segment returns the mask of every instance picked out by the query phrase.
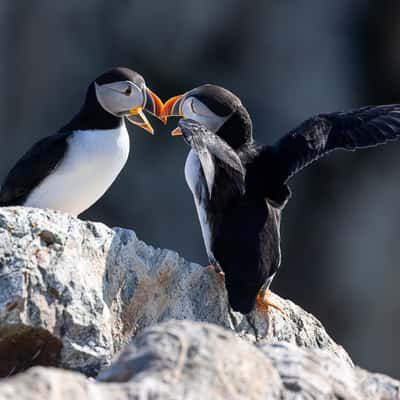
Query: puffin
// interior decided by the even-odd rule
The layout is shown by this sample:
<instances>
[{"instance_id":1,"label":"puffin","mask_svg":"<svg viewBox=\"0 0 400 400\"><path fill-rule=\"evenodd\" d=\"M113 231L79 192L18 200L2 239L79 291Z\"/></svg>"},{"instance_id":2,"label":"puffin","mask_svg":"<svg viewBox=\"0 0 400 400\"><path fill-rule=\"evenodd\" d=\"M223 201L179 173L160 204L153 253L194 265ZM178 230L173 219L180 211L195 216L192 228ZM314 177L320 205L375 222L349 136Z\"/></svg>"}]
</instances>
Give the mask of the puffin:
<instances>
[{"instance_id":1,"label":"puffin","mask_svg":"<svg viewBox=\"0 0 400 400\"><path fill-rule=\"evenodd\" d=\"M162 111L163 104L157 95L147 87L144 78L138 73L125 67L116 67L100 75L88 86L84 102L79 112L64 126L55 133L40 140L29 149L9 172L0 188L0 206L22 206L51 209L78 215L95 203L107 191L126 163L130 148L130 142L125 119L152 134L153 129L144 113L144 110L156 116Z\"/></svg>"},{"instance_id":2,"label":"puffin","mask_svg":"<svg viewBox=\"0 0 400 400\"><path fill-rule=\"evenodd\" d=\"M173 116L182 117L172 135L182 135L191 148L187 157L185 167L185 178L193 196L210 265L220 274L224 274L229 303L233 310L246 314L252 311L256 305L267 311L269 306L274 307L283 312L282 307L273 297L269 288L280 266L281 261L280 238L280 228L281 214L291 195L288 182L295 174L314 161L336 149L351 150L371 147L398 139L400 135L400 105L368 106L344 112L323 113L310 118L271 145L260 144L253 139L252 121L248 112L238 97L226 89L215 85L206 84L170 99L165 103L160 117L167 118Z\"/></svg>"}]
</instances>

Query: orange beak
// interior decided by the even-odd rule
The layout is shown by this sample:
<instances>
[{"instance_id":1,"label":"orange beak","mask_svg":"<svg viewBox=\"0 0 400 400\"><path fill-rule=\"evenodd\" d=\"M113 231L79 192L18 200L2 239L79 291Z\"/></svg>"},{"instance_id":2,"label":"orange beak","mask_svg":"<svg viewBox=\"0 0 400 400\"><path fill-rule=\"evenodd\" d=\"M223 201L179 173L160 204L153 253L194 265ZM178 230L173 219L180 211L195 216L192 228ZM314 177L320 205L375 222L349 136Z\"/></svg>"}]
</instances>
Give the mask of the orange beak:
<instances>
[{"instance_id":1,"label":"orange beak","mask_svg":"<svg viewBox=\"0 0 400 400\"><path fill-rule=\"evenodd\" d=\"M130 110L130 114L126 117L132 124L136 125L145 130L150 134L154 134L154 130L143 111L143 109L140 105L139 107L135 107L131 109Z\"/></svg>"},{"instance_id":2,"label":"orange beak","mask_svg":"<svg viewBox=\"0 0 400 400\"><path fill-rule=\"evenodd\" d=\"M146 95L147 93L146 104L144 108L144 109L152 114L156 117L160 119L164 122L160 115L162 112L164 105L160 98L151 90L148 88L146 88Z\"/></svg>"},{"instance_id":3,"label":"orange beak","mask_svg":"<svg viewBox=\"0 0 400 400\"><path fill-rule=\"evenodd\" d=\"M162 119L164 123L166 123L168 118L168 117L175 116L183 116L183 115L180 110L180 106L183 95L178 95L171 98L165 103L164 103L162 111L160 115L160 119Z\"/></svg>"},{"instance_id":4,"label":"orange beak","mask_svg":"<svg viewBox=\"0 0 400 400\"><path fill-rule=\"evenodd\" d=\"M180 127L175 128L172 132L171 130L171 136L179 136L183 135L182 131Z\"/></svg>"}]
</instances>

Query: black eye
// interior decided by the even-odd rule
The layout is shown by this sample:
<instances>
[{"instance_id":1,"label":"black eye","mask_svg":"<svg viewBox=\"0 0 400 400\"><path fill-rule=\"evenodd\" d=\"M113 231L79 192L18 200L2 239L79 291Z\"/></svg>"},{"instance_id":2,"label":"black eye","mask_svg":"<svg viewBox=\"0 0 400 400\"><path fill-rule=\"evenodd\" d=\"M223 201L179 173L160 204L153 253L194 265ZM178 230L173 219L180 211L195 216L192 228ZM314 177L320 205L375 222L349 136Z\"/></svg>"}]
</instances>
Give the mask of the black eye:
<instances>
[{"instance_id":1,"label":"black eye","mask_svg":"<svg viewBox=\"0 0 400 400\"><path fill-rule=\"evenodd\" d=\"M132 87L130 86L128 86L123 93L125 94L123 95L130 96L132 93Z\"/></svg>"}]
</instances>

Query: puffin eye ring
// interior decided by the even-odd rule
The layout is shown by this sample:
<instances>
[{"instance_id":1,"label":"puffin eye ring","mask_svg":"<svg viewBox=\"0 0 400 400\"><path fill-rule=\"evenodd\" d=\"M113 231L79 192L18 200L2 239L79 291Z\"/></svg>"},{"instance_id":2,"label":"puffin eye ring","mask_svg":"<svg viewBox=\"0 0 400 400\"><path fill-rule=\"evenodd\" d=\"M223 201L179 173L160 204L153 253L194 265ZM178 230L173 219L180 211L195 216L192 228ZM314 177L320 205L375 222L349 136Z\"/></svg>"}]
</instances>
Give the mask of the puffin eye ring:
<instances>
[{"instance_id":1,"label":"puffin eye ring","mask_svg":"<svg viewBox=\"0 0 400 400\"><path fill-rule=\"evenodd\" d=\"M124 95L129 96L132 94L132 87L129 85L123 92Z\"/></svg>"}]
</instances>

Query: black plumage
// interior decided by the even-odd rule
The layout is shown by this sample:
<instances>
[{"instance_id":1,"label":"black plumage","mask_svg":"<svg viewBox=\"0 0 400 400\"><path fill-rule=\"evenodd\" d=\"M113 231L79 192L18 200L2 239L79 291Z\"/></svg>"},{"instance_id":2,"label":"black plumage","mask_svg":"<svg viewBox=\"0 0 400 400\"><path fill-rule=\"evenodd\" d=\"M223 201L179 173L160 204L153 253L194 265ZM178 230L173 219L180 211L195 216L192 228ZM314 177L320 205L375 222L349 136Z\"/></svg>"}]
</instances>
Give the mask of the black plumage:
<instances>
[{"instance_id":1,"label":"black plumage","mask_svg":"<svg viewBox=\"0 0 400 400\"><path fill-rule=\"evenodd\" d=\"M218 116L218 109L213 106L216 100L215 91L224 99L224 109L230 103L230 116L217 132L213 133L198 122L182 118L178 123L186 140L198 156L202 168L194 194L196 201L205 211L210 233L209 261L224 270L229 300L232 308L246 314L254 307L258 291L269 286L279 267L281 259L280 248L280 225L281 213L291 194L287 182L289 178L312 162L335 149L351 150L379 145L400 138L400 105L393 105L365 107L347 112L323 114L311 118L270 146L257 143L253 140L251 120L245 108L237 97L221 88L214 87L211 92L208 85L195 89L202 101Z\"/></svg>"},{"instance_id":2,"label":"black plumage","mask_svg":"<svg viewBox=\"0 0 400 400\"><path fill-rule=\"evenodd\" d=\"M0 196L0 206L4 206L23 205L31 191L42 182L44 178L48 176L56 167L63 158L67 148L67 138L70 132L61 132L42 139L33 146L17 163L10 171L1 187Z\"/></svg>"},{"instance_id":3,"label":"black plumage","mask_svg":"<svg viewBox=\"0 0 400 400\"><path fill-rule=\"evenodd\" d=\"M328 153L336 149L353 150L372 147L391 141L398 140L400 133L400 105L384 105L382 106L368 106L346 112L341 112L326 114L321 114L305 121L300 126L277 142L273 147L279 159L280 165L281 179L285 181L304 167Z\"/></svg>"}]
</instances>

